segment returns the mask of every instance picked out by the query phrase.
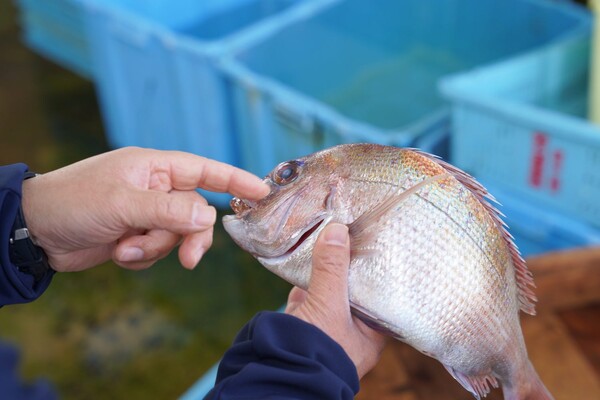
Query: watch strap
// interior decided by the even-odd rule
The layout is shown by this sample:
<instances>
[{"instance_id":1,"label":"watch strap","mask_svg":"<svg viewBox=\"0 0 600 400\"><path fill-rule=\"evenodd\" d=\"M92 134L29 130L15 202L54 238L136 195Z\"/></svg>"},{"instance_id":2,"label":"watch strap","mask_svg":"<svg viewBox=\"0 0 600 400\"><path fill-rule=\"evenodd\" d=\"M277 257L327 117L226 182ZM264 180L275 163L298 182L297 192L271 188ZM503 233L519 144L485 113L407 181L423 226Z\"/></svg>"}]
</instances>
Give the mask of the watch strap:
<instances>
[{"instance_id":1,"label":"watch strap","mask_svg":"<svg viewBox=\"0 0 600 400\"><path fill-rule=\"evenodd\" d=\"M12 263L16 266L19 271L33 276L36 283L40 281L51 268L48 262L47 256L41 247L35 245L27 227L21 206L19 206L17 213L11 232L9 240L10 258ZM23 178L27 179L37 175L28 171Z\"/></svg>"}]
</instances>

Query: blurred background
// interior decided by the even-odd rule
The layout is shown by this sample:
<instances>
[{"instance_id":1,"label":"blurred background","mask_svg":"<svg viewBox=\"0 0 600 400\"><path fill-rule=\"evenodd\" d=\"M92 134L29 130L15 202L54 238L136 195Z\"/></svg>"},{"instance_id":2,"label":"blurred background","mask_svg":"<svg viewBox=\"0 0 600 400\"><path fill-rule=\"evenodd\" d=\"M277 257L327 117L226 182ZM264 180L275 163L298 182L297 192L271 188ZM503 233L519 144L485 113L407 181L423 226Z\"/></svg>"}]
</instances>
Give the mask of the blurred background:
<instances>
[{"instance_id":1,"label":"blurred background","mask_svg":"<svg viewBox=\"0 0 600 400\"><path fill-rule=\"evenodd\" d=\"M27 162L32 170L42 173L111 149L130 145L187 151L234 164L263 177L277 163L340 143L369 142L423 149L456 164L483 182L497 198L518 245L525 257L600 244L600 66L594 59L594 1L544 0L253 0L155 1L115 0L1 0L0 5L0 155L1 163ZM23 354L18 368L26 381L45 376L63 398L175 398L187 392L187 399L200 398L213 377L203 375L217 362L241 326L259 310L279 308L290 288L234 245L219 224L212 249L194 272L183 270L173 255L149 270L136 273L122 270L111 263L83 273L57 275L46 294L32 304L4 307L0 313L0 340L15 344ZM203 193L224 214L228 212L228 196ZM599 316L597 308L584 315Z\"/></svg>"}]
</instances>

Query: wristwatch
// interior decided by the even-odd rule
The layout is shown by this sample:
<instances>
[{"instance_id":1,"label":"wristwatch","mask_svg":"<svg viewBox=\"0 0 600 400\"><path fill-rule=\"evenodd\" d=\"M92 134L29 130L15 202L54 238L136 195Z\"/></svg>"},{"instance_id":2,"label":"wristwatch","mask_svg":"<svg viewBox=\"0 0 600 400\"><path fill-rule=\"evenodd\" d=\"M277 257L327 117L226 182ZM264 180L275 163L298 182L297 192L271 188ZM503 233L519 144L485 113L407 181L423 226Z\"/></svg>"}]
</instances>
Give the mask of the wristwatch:
<instances>
[{"instance_id":1,"label":"wristwatch","mask_svg":"<svg viewBox=\"0 0 600 400\"><path fill-rule=\"evenodd\" d=\"M36 245L27 227L21 205L19 205L17 215L13 224L9 241L9 253L11 262L16 266L19 271L33 276L36 283L40 281L51 268L48 262L47 256L42 248ZM35 177L37 174L30 172L26 172L23 180Z\"/></svg>"}]
</instances>

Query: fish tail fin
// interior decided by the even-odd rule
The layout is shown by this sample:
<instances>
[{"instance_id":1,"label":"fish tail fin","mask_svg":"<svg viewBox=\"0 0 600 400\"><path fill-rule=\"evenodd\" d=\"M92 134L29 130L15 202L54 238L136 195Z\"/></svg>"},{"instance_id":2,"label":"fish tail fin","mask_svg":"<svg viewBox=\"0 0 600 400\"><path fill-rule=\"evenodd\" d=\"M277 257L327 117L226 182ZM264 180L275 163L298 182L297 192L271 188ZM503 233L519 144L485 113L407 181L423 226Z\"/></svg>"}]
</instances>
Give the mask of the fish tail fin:
<instances>
[{"instance_id":1,"label":"fish tail fin","mask_svg":"<svg viewBox=\"0 0 600 400\"><path fill-rule=\"evenodd\" d=\"M513 385L503 383L503 392L505 400L554 400L554 397L550 393L541 380L539 376L529 361L526 369L526 373L523 377L519 379L519 382Z\"/></svg>"}]
</instances>

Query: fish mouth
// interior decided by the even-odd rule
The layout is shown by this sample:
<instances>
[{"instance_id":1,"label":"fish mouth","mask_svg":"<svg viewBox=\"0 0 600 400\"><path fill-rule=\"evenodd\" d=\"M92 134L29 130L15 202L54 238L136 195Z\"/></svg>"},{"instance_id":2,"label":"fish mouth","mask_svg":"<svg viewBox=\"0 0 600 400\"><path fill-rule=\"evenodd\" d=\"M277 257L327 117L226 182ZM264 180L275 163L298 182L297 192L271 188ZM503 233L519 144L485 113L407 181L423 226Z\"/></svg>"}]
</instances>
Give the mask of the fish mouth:
<instances>
[{"instance_id":1,"label":"fish mouth","mask_svg":"<svg viewBox=\"0 0 600 400\"><path fill-rule=\"evenodd\" d=\"M327 218L321 217L316 219L314 223L308 225L308 227L300 233L297 241L285 251L281 255L272 257L258 257L260 260L272 262L277 262L282 261L288 258L293 254L306 243L308 239L312 237L319 232L326 224L325 222Z\"/></svg>"},{"instance_id":2,"label":"fish mouth","mask_svg":"<svg viewBox=\"0 0 600 400\"><path fill-rule=\"evenodd\" d=\"M293 246L289 248L283 255L284 256L292 254L295 250L299 248L313 233L317 231L317 230L321 225L325 219L321 219L316 221L316 222L300 235L300 237Z\"/></svg>"}]
</instances>

